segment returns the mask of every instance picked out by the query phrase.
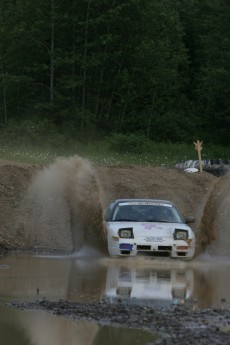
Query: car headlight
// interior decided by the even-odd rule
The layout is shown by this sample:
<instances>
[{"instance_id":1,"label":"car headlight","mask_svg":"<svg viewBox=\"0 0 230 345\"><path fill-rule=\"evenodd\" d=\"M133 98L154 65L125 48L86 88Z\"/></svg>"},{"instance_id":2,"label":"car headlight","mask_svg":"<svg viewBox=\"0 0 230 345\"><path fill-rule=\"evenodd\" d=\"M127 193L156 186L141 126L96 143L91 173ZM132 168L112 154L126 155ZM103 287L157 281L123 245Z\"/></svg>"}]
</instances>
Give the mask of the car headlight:
<instances>
[{"instance_id":1,"label":"car headlight","mask_svg":"<svg viewBox=\"0 0 230 345\"><path fill-rule=\"evenodd\" d=\"M188 230L175 229L174 236L174 240L187 240L188 238Z\"/></svg>"},{"instance_id":2,"label":"car headlight","mask_svg":"<svg viewBox=\"0 0 230 345\"><path fill-rule=\"evenodd\" d=\"M134 238L133 233L133 229L131 228L120 228L118 232L119 237L122 238Z\"/></svg>"}]
</instances>

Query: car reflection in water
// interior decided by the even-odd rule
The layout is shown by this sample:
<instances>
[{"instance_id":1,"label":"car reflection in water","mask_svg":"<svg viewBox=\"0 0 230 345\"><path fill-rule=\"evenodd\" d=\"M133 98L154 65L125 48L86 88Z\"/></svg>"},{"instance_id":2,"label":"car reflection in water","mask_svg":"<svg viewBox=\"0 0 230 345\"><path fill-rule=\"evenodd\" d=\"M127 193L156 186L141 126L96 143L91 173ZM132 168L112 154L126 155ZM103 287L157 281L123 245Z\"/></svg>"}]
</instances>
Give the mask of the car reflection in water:
<instances>
[{"instance_id":1,"label":"car reflection in water","mask_svg":"<svg viewBox=\"0 0 230 345\"><path fill-rule=\"evenodd\" d=\"M194 272L190 269L157 269L143 269L124 267L115 267L108 267L104 299L112 304L121 301L125 301L125 303L148 304L177 303L188 299L192 296L194 288Z\"/></svg>"}]
</instances>

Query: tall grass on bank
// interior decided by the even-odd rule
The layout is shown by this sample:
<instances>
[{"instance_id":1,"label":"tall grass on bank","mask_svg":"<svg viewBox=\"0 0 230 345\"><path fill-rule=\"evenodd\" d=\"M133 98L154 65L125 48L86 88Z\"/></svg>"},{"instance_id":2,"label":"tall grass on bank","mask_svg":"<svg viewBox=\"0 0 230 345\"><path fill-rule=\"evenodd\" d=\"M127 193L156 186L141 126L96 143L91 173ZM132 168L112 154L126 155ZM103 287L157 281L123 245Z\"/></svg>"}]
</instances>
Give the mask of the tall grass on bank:
<instances>
[{"instance_id":1,"label":"tall grass on bank","mask_svg":"<svg viewBox=\"0 0 230 345\"><path fill-rule=\"evenodd\" d=\"M49 145L42 143L39 145L27 145L19 143L15 144L5 143L0 144L0 159L8 160L25 163L38 164L47 164L51 163L58 157L63 156L67 157L77 154L84 158L88 159L96 165L133 165L156 166L174 167L176 163L182 162L188 160L193 160L197 159L197 153L194 148L194 144L180 144L158 143L148 140L148 144L136 150L131 148L127 149L125 145L122 149L118 149L106 139L104 140L90 142L86 144L76 141L75 142ZM204 144L202 154L202 159L230 159L230 147L226 147Z\"/></svg>"}]
</instances>

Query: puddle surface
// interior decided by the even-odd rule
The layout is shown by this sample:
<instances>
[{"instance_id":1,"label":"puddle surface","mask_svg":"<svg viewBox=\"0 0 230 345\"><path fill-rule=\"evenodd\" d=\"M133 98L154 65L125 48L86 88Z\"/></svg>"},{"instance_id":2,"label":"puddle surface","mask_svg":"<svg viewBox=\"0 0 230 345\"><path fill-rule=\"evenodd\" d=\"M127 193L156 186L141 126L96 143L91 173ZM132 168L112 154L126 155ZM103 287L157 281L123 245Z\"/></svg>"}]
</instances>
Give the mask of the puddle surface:
<instances>
[{"instance_id":1,"label":"puddle surface","mask_svg":"<svg viewBox=\"0 0 230 345\"><path fill-rule=\"evenodd\" d=\"M53 257L47 256L14 255L0 257L0 302L6 302L12 300L34 301L43 299L56 300L62 299L79 302L101 301L103 299L111 303L123 301L128 304L133 303L147 305L174 303L182 303L186 300L196 301L200 307L221 306L230 307L230 259L215 259L205 255L195 260L187 262L165 259L147 259L143 258L125 259L116 259L96 257L74 256Z\"/></svg>"},{"instance_id":2,"label":"puddle surface","mask_svg":"<svg viewBox=\"0 0 230 345\"><path fill-rule=\"evenodd\" d=\"M206 254L195 260L188 262L177 261L166 259L150 259L142 258L113 259L106 257L97 257L93 251L93 257L85 256L88 250L86 248L81 254L69 256L37 256L17 254L0 257L0 302L4 303L12 300L31 301L46 299L55 301L60 299L79 302L85 302L105 300L109 303L118 303L122 300L125 304L159 305L183 303L187 300L194 302L200 307L220 306L230 308L230 260L226 258L211 258ZM100 326L94 323L74 321L48 314L44 312L28 310L24 311L9 309L2 306L0 310L0 344L9 345L13 344L22 345L104 345L110 343L110 345L143 345L153 341L153 334L136 330Z\"/></svg>"},{"instance_id":3,"label":"puddle surface","mask_svg":"<svg viewBox=\"0 0 230 345\"><path fill-rule=\"evenodd\" d=\"M151 333L139 330L120 328L105 326L99 326L95 323L84 321L74 321L62 318L40 311L23 311L11 309L4 307L0 307L0 344L9 345L15 344L20 345L90 345L107 345L108 343L111 345L139 345L146 344L154 340L156 338Z\"/></svg>"}]
</instances>

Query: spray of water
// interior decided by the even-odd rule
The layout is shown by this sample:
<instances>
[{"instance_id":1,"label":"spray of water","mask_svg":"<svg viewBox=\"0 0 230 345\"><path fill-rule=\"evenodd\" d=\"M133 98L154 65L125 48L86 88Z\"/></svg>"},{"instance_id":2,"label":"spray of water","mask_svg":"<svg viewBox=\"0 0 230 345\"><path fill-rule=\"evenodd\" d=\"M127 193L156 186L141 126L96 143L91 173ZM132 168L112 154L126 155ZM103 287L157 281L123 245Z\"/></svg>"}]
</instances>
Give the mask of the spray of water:
<instances>
[{"instance_id":1,"label":"spray of water","mask_svg":"<svg viewBox=\"0 0 230 345\"><path fill-rule=\"evenodd\" d=\"M90 162L78 156L74 156L69 158L58 158L53 164L42 170L38 173L29 189L27 197L26 218L25 226L27 235L27 247L57 251L63 250L68 251L78 250L86 243L104 247L103 211L102 192L95 170Z\"/></svg>"}]
</instances>

